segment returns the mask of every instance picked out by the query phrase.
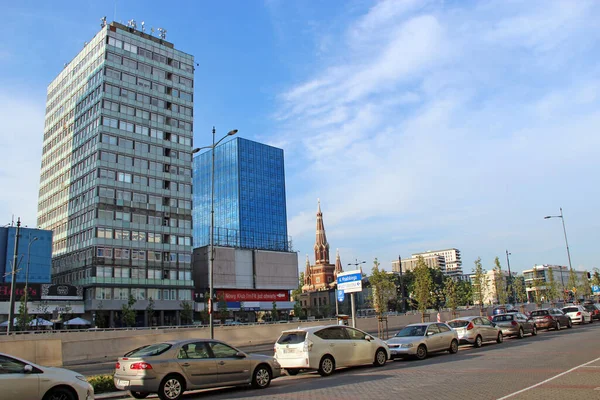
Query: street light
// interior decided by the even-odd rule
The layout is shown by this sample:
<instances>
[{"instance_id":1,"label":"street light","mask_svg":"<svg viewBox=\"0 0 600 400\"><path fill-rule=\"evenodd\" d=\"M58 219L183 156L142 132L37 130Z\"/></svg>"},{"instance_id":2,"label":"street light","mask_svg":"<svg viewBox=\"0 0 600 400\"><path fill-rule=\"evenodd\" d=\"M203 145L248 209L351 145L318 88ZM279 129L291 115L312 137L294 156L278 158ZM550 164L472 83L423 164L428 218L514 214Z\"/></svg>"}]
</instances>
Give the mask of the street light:
<instances>
[{"instance_id":1,"label":"street light","mask_svg":"<svg viewBox=\"0 0 600 400\"><path fill-rule=\"evenodd\" d=\"M508 277L508 283L510 286L512 297L513 303L516 303L516 298L514 289L514 285L512 283L512 277L510 268L510 264L509 257L511 254L507 249L506 252L506 257L507 261L508 271L509 276Z\"/></svg>"},{"instance_id":2,"label":"street light","mask_svg":"<svg viewBox=\"0 0 600 400\"><path fill-rule=\"evenodd\" d=\"M216 142L215 141L215 137L216 131L214 126L212 132L212 145L193 149L192 154L198 153L200 150L207 149L211 149L212 154L211 171L211 198L210 202L211 206L210 231L209 236L209 263L208 267L209 271L209 301L210 305L209 316L210 338L214 340L214 330L212 306L213 296L213 275L214 253L214 188L215 172L214 174L215 166L215 147L227 137L235 135L238 131L237 129L231 130L226 135Z\"/></svg>"},{"instance_id":3,"label":"street light","mask_svg":"<svg viewBox=\"0 0 600 400\"><path fill-rule=\"evenodd\" d=\"M31 232L29 235L28 253L27 258L26 276L25 283L25 300L24 321L28 321L28 309L27 305L28 299L28 280L29 276L30 258L30 253L31 245L40 238L36 237L38 236L31 237Z\"/></svg>"},{"instance_id":4,"label":"street light","mask_svg":"<svg viewBox=\"0 0 600 400\"><path fill-rule=\"evenodd\" d=\"M351 306L352 324L352 328L356 328L355 304L355 294L353 291L351 294ZM358 262L357 258L355 263L348 263L349 267L351 265L357 267L362 264L366 263L366 261ZM360 268L361 273L362 275L362 268Z\"/></svg>"},{"instance_id":5,"label":"street light","mask_svg":"<svg viewBox=\"0 0 600 400\"><path fill-rule=\"evenodd\" d=\"M563 229L566 247L568 258L569 265L569 269L572 270L571 260L569 247L568 243L567 236L562 208L560 208L560 215L556 216L547 216L543 219L560 218L562 221ZM561 274L561 280L563 288L563 294L564 292L564 283L563 278L562 267L560 268Z\"/></svg>"}]
</instances>

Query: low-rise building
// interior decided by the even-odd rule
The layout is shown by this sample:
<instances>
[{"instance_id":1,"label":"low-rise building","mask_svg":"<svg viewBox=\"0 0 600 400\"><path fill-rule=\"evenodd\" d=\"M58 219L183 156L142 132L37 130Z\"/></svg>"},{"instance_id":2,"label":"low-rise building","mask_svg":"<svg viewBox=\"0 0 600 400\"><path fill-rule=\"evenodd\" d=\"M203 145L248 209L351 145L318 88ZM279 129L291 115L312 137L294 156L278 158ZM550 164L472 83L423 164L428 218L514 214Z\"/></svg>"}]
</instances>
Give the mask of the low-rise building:
<instances>
[{"instance_id":1,"label":"low-rise building","mask_svg":"<svg viewBox=\"0 0 600 400\"><path fill-rule=\"evenodd\" d=\"M557 285L558 292L569 291L573 291L573 288L568 287L569 278L570 272L569 267L565 266L544 264L542 265L536 265L531 269L523 271L528 301L533 302L543 297L547 297L547 289L546 284L548 281L548 271L552 269L554 281ZM583 279L588 279L585 271L575 271L578 283L582 283ZM542 299L545 300L555 300L553 299Z\"/></svg>"}]
</instances>

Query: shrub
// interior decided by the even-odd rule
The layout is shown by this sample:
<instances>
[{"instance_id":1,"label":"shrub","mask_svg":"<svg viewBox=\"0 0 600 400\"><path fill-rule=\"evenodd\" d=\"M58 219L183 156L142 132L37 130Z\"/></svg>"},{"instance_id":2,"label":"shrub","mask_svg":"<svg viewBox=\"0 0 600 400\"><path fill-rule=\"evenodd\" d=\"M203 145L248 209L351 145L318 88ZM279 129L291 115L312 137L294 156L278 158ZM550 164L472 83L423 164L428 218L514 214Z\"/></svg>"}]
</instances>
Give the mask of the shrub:
<instances>
[{"instance_id":1,"label":"shrub","mask_svg":"<svg viewBox=\"0 0 600 400\"><path fill-rule=\"evenodd\" d=\"M117 390L114 385L113 376L112 374L108 375L100 375L88 377L88 382L93 386L95 394L118 391Z\"/></svg>"}]
</instances>

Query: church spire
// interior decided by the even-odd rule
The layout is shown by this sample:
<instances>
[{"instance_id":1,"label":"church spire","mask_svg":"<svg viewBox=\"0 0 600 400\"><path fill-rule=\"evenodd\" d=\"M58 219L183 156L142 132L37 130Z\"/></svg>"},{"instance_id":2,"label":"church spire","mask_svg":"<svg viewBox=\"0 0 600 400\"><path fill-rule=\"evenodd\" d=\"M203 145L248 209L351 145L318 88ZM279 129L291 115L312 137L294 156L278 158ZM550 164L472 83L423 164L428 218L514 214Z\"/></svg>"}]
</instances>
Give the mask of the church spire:
<instances>
[{"instance_id":1,"label":"church spire","mask_svg":"<svg viewBox=\"0 0 600 400\"><path fill-rule=\"evenodd\" d=\"M323 220L323 216L321 210L320 204L320 200L318 200L318 206L316 224L316 242L314 247L315 255L315 264L329 264L329 245L326 238L325 230Z\"/></svg>"},{"instance_id":2,"label":"church spire","mask_svg":"<svg viewBox=\"0 0 600 400\"><path fill-rule=\"evenodd\" d=\"M306 286L310 286L311 284L311 267L308 255L307 253L306 258L306 263L304 277L304 285Z\"/></svg>"},{"instance_id":3,"label":"church spire","mask_svg":"<svg viewBox=\"0 0 600 400\"><path fill-rule=\"evenodd\" d=\"M343 272L342 264L341 261L339 253L339 249L336 249L336 260L334 274L334 276L336 279L338 274Z\"/></svg>"}]
</instances>

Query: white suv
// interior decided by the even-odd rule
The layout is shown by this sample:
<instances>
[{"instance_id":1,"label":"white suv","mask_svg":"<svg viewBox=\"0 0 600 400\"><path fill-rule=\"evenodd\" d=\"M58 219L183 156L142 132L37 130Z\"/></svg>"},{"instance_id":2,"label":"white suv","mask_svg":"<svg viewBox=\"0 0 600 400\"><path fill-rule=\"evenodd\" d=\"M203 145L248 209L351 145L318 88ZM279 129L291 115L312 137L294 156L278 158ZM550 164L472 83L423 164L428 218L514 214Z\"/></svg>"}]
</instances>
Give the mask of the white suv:
<instances>
[{"instance_id":1,"label":"white suv","mask_svg":"<svg viewBox=\"0 0 600 400\"><path fill-rule=\"evenodd\" d=\"M336 368L360 365L372 363L376 366L383 366L390 357L390 351L386 343L360 330L344 326L332 325L294 329L282 332L275 345L275 357L281 366L290 375L295 375L302 370L318 370L319 374L323 376L331 375Z\"/></svg>"}]
</instances>

